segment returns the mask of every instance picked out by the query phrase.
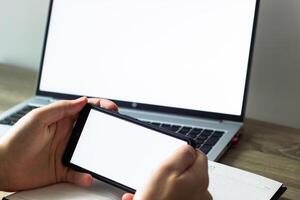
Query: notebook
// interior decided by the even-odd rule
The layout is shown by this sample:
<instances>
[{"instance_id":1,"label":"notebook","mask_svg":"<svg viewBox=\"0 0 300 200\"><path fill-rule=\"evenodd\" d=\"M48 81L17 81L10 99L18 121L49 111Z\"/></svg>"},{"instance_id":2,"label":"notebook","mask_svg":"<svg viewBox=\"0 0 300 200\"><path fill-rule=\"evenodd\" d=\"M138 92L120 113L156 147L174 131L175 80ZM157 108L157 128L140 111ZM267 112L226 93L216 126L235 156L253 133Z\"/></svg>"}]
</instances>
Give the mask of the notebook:
<instances>
[{"instance_id":1,"label":"notebook","mask_svg":"<svg viewBox=\"0 0 300 200\"><path fill-rule=\"evenodd\" d=\"M279 199L281 195L285 192L287 188L283 186L283 184L277 181L258 175L242 170L221 164L215 162L209 161L209 190L212 195L214 200L274 200ZM92 200L120 200L124 191L118 189L99 181L95 181L91 187L87 188L83 188L69 184L63 183L29 191L18 192L3 199L6 200L48 200L52 199L59 200L75 200L79 199Z\"/></svg>"}]
</instances>

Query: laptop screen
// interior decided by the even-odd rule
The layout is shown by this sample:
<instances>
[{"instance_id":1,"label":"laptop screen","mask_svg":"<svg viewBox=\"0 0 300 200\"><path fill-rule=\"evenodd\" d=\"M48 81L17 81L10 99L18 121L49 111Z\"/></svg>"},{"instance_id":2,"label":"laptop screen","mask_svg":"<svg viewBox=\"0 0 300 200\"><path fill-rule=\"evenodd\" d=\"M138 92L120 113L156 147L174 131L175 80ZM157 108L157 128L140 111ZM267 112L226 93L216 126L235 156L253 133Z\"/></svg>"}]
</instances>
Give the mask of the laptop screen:
<instances>
[{"instance_id":1,"label":"laptop screen","mask_svg":"<svg viewBox=\"0 0 300 200\"><path fill-rule=\"evenodd\" d=\"M255 16L256 0L128 0L53 0L52 8L42 66L39 91L76 95L82 95L107 98L121 101L170 107L240 116L242 111L254 20Z\"/></svg>"}]
</instances>

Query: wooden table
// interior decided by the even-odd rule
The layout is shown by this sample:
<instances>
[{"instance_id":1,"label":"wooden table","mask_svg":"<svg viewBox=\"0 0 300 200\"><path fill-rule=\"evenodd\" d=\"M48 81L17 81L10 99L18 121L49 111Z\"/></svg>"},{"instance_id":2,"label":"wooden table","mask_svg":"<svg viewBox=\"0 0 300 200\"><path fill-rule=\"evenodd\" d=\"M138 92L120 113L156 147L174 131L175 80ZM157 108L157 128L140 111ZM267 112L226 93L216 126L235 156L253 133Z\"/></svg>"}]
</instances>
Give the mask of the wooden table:
<instances>
[{"instance_id":1,"label":"wooden table","mask_svg":"<svg viewBox=\"0 0 300 200\"><path fill-rule=\"evenodd\" d=\"M220 162L225 164L243 169L283 182L288 188L288 189L281 199L284 200L296 200L300 199L300 130L259 121L251 119L247 119L244 128L241 130L242 134L239 144L234 146L221 158ZM33 95L35 90L36 77L36 73L32 71L0 65L0 112L5 110L11 106ZM5 194L0 192L0 198Z\"/></svg>"}]
</instances>

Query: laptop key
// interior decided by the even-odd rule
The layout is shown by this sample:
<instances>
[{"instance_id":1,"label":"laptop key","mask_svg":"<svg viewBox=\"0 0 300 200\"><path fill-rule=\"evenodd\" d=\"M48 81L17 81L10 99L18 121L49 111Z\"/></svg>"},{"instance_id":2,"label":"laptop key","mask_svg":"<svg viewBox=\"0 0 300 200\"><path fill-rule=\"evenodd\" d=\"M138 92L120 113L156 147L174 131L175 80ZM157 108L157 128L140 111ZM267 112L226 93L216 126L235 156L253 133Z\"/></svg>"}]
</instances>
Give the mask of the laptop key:
<instances>
[{"instance_id":1,"label":"laptop key","mask_svg":"<svg viewBox=\"0 0 300 200\"><path fill-rule=\"evenodd\" d=\"M17 116L14 114L9 117L7 118L10 120L15 121L16 119L16 121L20 119L22 116Z\"/></svg>"},{"instance_id":2,"label":"laptop key","mask_svg":"<svg viewBox=\"0 0 300 200\"><path fill-rule=\"evenodd\" d=\"M29 112L27 111L22 110L20 111L19 111L15 114L23 116L27 114Z\"/></svg>"},{"instance_id":3,"label":"laptop key","mask_svg":"<svg viewBox=\"0 0 300 200\"><path fill-rule=\"evenodd\" d=\"M215 131L212 136L217 137L222 137L223 136L225 132L223 131Z\"/></svg>"},{"instance_id":4,"label":"laptop key","mask_svg":"<svg viewBox=\"0 0 300 200\"><path fill-rule=\"evenodd\" d=\"M18 120L11 120L10 126L11 125L15 125L13 124L17 123Z\"/></svg>"},{"instance_id":5,"label":"laptop key","mask_svg":"<svg viewBox=\"0 0 300 200\"><path fill-rule=\"evenodd\" d=\"M189 132L192 128L190 127L182 127L179 131L178 133L184 134L188 134Z\"/></svg>"},{"instance_id":6,"label":"laptop key","mask_svg":"<svg viewBox=\"0 0 300 200\"><path fill-rule=\"evenodd\" d=\"M30 111L38 107L29 105L25 107L24 106L23 110Z\"/></svg>"},{"instance_id":7,"label":"laptop key","mask_svg":"<svg viewBox=\"0 0 300 200\"><path fill-rule=\"evenodd\" d=\"M19 119L23 117L24 115L25 114L16 113L12 115L14 116L12 117L15 117Z\"/></svg>"},{"instance_id":8,"label":"laptop key","mask_svg":"<svg viewBox=\"0 0 300 200\"><path fill-rule=\"evenodd\" d=\"M207 140L208 138L208 136L199 135L196 139L203 140Z\"/></svg>"},{"instance_id":9,"label":"laptop key","mask_svg":"<svg viewBox=\"0 0 300 200\"><path fill-rule=\"evenodd\" d=\"M198 138L195 140L197 145L201 145L204 144L205 140L206 139Z\"/></svg>"},{"instance_id":10,"label":"laptop key","mask_svg":"<svg viewBox=\"0 0 300 200\"><path fill-rule=\"evenodd\" d=\"M200 149L203 153L208 154L209 152L212 148L212 146L204 144L204 145L201 146Z\"/></svg>"},{"instance_id":11,"label":"laptop key","mask_svg":"<svg viewBox=\"0 0 300 200\"><path fill-rule=\"evenodd\" d=\"M171 125L169 124L162 124L161 127L169 130L171 129Z\"/></svg>"},{"instance_id":12,"label":"laptop key","mask_svg":"<svg viewBox=\"0 0 300 200\"><path fill-rule=\"evenodd\" d=\"M9 125L10 125L11 121L7 119L3 119L5 120L1 120L0 123L0 124Z\"/></svg>"},{"instance_id":13,"label":"laptop key","mask_svg":"<svg viewBox=\"0 0 300 200\"><path fill-rule=\"evenodd\" d=\"M154 122L151 123L151 124L159 127L160 125L160 123Z\"/></svg>"},{"instance_id":14,"label":"laptop key","mask_svg":"<svg viewBox=\"0 0 300 200\"><path fill-rule=\"evenodd\" d=\"M171 128L172 131L177 132L181 127L182 126L176 125L172 125Z\"/></svg>"},{"instance_id":15,"label":"laptop key","mask_svg":"<svg viewBox=\"0 0 300 200\"><path fill-rule=\"evenodd\" d=\"M210 145L214 145L219 141L220 137L210 137L205 143L205 144Z\"/></svg>"},{"instance_id":16,"label":"laptop key","mask_svg":"<svg viewBox=\"0 0 300 200\"><path fill-rule=\"evenodd\" d=\"M12 116L8 117L9 120L14 120L12 121L17 120L20 118L16 117L14 116L16 115L10 115Z\"/></svg>"},{"instance_id":17,"label":"laptop key","mask_svg":"<svg viewBox=\"0 0 300 200\"><path fill-rule=\"evenodd\" d=\"M202 131L201 136L208 136L212 135L213 131L214 130L206 129Z\"/></svg>"},{"instance_id":18,"label":"laptop key","mask_svg":"<svg viewBox=\"0 0 300 200\"><path fill-rule=\"evenodd\" d=\"M191 131L186 135L189 137L193 138L193 139L197 137L199 133Z\"/></svg>"},{"instance_id":19,"label":"laptop key","mask_svg":"<svg viewBox=\"0 0 300 200\"><path fill-rule=\"evenodd\" d=\"M200 143L196 143L196 148L199 149L201 149L199 148L203 145Z\"/></svg>"},{"instance_id":20,"label":"laptop key","mask_svg":"<svg viewBox=\"0 0 300 200\"><path fill-rule=\"evenodd\" d=\"M23 109L19 111L15 114L17 114L24 115L31 111L31 109Z\"/></svg>"},{"instance_id":21,"label":"laptop key","mask_svg":"<svg viewBox=\"0 0 300 200\"><path fill-rule=\"evenodd\" d=\"M203 129L199 128L193 128L191 132L191 133L195 134L194 133L200 134L198 133L201 133Z\"/></svg>"},{"instance_id":22,"label":"laptop key","mask_svg":"<svg viewBox=\"0 0 300 200\"><path fill-rule=\"evenodd\" d=\"M23 108L17 112L11 115L4 119L5 120L0 121L0 124L13 125L21 118L29 112L34 109L38 107L32 106L27 106Z\"/></svg>"}]
</instances>

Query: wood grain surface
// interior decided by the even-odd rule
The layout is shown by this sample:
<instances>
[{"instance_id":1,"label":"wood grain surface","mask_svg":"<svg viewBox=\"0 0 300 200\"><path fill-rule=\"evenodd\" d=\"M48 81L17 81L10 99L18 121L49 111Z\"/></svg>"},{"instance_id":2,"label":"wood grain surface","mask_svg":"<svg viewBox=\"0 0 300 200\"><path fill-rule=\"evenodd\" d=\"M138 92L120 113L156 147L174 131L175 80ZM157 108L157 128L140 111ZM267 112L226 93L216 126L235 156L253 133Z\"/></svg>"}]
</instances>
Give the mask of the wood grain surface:
<instances>
[{"instance_id":1,"label":"wood grain surface","mask_svg":"<svg viewBox=\"0 0 300 200\"><path fill-rule=\"evenodd\" d=\"M251 119L247 119L244 126L241 131L241 135L239 143L228 150L220 160L221 163L236 167L252 172L283 182L288 189L281 199L282 200L300 200L300 130L273 124L263 122ZM10 66L0 65L0 112L5 110L19 102L30 97L34 94L37 74L33 71L18 68ZM0 198L6 194L0 192L0 193Z\"/></svg>"},{"instance_id":2,"label":"wood grain surface","mask_svg":"<svg viewBox=\"0 0 300 200\"><path fill-rule=\"evenodd\" d=\"M18 103L33 96L35 92L35 88L37 76L37 72L12 66L2 65L0 63L0 112L1 112Z\"/></svg>"}]
</instances>

